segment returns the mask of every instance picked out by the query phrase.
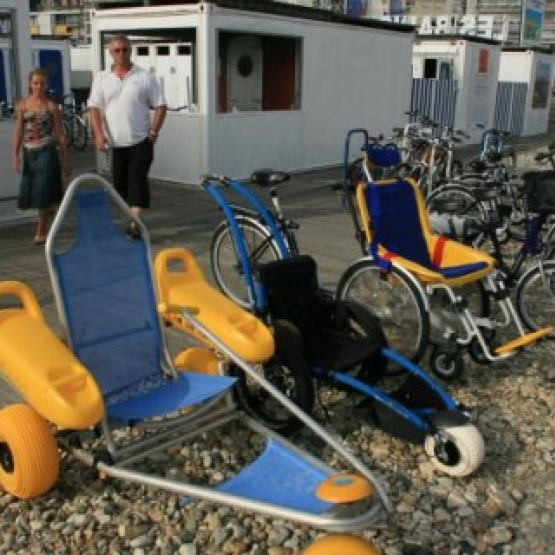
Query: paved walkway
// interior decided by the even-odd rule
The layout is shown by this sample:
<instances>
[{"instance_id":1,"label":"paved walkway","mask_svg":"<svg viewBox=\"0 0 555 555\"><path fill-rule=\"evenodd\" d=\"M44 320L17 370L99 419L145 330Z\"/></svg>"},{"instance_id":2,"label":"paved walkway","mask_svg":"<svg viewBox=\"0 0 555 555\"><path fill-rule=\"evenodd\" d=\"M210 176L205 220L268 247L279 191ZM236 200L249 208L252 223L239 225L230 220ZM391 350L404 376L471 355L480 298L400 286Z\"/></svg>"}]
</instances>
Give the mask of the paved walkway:
<instances>
[{"instance_id":1,"label":"paved walkway","mask_svg":"<svg viewBox=\"0 0 555 555\"><path fill-rule=\"evenodd\" d=\"M342 206L338 194L332 190L332 185L340 181L342 174L341 168L316 171L293 175L291 180L280 186L280 197L286 214L301 224L298 236L301 250L313 255L317 260L323 285L330 286L335 284L346 267L361 254L354 236L354 230L350 216ZM209 250L212 233L216 226L223 218L211 197L197 186L172 183L152 180L153 206L145 215L145 222L150 231L154 253L165 247L183 245L194 253L210 279ZM0 280L17 279L29 284L43 305L49 306L53 301L45 260L43 248L33 245L34 219L29 219L0 223ZM74 152L74 167L76 175L96 170L95 153L90 149L82 153ZM516 142L517 149L524 150L548 143L551 138L546 134L532 138L522 139ZM476 152L476 146L460 149L458 156L464 159ZM267 193L257 188L256 193L264 199Z\"/></svg>"}]
</instances>

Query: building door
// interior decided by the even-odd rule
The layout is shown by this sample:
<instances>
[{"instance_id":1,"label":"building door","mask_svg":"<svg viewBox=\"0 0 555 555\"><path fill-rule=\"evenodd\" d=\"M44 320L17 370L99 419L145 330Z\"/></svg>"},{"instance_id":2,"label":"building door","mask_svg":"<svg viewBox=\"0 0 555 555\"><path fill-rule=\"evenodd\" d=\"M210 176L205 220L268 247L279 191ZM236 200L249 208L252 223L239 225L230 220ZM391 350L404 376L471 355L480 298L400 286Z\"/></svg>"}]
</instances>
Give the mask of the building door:
<instances>
[{"instance_id":1,"label":"building door","mask_svg":"<svg viewBox=\"0 0 555 555\"><path fill-rule=\"evenodd\" d=\"M4 51L0 49L0 102L4 102L8 101L7 95L7 91L6 82L7 81L6 68L4 62Z\"/></svg>"},{"instance_id":2,"label":"building door","mask_svg":"<svg viewBox=\"0 0 555 555\"><path fill-rule=\"evenodd\" d=\"M64 94L64 86L63 69L62 52L58 50L44 49L40 49L38 55L38 65L48 73L48 89L54 93L55 97L62 98Z\"/></svg>"},{"instance_id":3,"label":"building door","mask_svg":"<svg viewBox=\"0 0 555 555\"><path fill-rule=\"evenodd\" d=\"M239 36L230 38L228 53L228 111L260 111L262 107L262 44L260 38L248 36Z\"/></svg>"}]
</instances>

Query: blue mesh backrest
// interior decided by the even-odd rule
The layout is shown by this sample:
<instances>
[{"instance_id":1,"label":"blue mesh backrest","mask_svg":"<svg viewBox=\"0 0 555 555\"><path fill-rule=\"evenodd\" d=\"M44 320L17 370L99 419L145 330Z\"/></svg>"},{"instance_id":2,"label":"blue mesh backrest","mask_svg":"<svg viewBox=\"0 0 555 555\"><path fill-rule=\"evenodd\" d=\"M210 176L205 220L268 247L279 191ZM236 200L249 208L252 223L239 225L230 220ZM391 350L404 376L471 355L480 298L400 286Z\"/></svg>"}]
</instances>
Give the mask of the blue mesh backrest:
<instances>
[{"instance_id":1,"label":"blue mesh backrest","mask_svg":"<svg viewBox=\"0 0 555 555\"><path fill-rule=\"evenodd\" d=\"M162 339L146 246L143 240L129 240L111 219L109 194L102 190L78 192L75 198L77 222L77 239L67 252L54 254L54 261L59 276L62 300L68 324L72 345L77 356L94 375L105 394L116 392L143 378L159 374Z\"/></svg>"},{"instance_id":2,"label":"blue mesh backrest","mask_svg":"<svg viewBox=\"0 0 555 555\"><path fill-rule=\"evenodd\" d=\"M372 240L383 246L388 251L420 264L425 267L431 267L431 262L420 221L419 212L413 188L409 183L400 179L396 183L380 185L372 184L367 185L364 192L371 220Z\"/></svg>"}]
</instances>

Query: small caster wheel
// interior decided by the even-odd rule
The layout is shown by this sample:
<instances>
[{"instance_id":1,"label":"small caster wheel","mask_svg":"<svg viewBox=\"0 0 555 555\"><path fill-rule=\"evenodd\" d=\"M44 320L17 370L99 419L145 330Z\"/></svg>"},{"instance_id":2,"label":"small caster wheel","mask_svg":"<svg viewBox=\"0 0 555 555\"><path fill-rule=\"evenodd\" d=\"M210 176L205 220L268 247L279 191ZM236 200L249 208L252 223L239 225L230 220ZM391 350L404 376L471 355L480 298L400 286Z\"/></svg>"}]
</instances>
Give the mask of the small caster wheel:
<instances>
[{"instance_id":1,"label":"small caster wheel","mask_svg":"<svg viewBox=\"0 0 555 555\"><path fill-rule=\"evenodd\" d=\"M448 345L434 346L430 359L431 368L434 374L447 381L451 381L460 377L464 370L464 362L461 354L458 348Z\"/></svg>"}]
</instances>

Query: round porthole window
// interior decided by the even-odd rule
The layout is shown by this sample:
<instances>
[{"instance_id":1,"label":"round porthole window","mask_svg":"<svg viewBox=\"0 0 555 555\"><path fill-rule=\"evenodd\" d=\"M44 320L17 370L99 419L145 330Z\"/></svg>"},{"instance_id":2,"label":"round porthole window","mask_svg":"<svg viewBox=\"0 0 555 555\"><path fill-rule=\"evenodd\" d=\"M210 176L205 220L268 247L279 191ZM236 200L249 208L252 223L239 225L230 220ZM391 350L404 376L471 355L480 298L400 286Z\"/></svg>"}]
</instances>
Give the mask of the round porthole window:
<instances>
[{"instance_id":1,"label":"round porthole window","mask_svg":"<svg viewBox=\"0 0 555 555\"><path fill-rule=\"evenodd\" d=\"M239 59L237 63L237 70L239 74L243 77L248 77L253 71L253 62L251 57L247 55L242 55Z\"/></svg>"}]
</instances>

